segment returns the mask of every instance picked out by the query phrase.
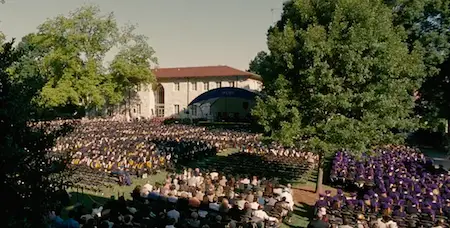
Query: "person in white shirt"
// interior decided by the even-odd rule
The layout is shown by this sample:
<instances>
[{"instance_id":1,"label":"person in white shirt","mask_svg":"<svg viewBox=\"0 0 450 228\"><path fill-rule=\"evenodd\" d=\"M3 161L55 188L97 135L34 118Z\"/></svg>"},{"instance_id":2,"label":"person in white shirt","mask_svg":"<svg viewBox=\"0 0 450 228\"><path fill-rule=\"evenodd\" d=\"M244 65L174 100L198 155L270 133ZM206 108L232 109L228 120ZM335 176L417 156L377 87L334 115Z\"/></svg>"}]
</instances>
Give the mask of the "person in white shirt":
<instances>
[{"instance_id":1,"label":"person in white shirt","mask_svg":"<svg viewBox=\"0 0 450 228\"><path fill-rule=\"evenodd\" d=\"M218 176L219 174L216 172L211 172L210 175L212 180L215 180Z\"/></svg>"},{"instance_id":2,"label":"person in white shirt","mask_svg":"<svg viewBox=\"0 0 450 228\"><path fill-rule=\"evenodd\" d=\"M242 198L241 199L236 202L236 203L238 206L239 210L243 210L245 205L246 202L247 204L247 201Z\"/></svg>"},{"instance_id":3,"label":"person in white shirt","mask_svg":"<svg viewBox=\"0 0 450 228\"><path fill-rule=\"evenodd\" d=\"M251 209L253 210L257 210L259 208L260 204L258 202L254 201L255 202L251 202L250 205Z\"/></svg>"},{"instance_id":4,"label":"person in white shirt","mask_svg":"<svg viewBox=\"0 0 450 228\"><path fill-rule=\"evenodd\" d=\"M253 220L257 223L263 223L267 221L274 221L278 222L277 218L271 217L264 211L262 206L260 205L256 211L252 212L252 216L255 218Z\"/></svg>"},{"instance_id":5,"label":"person in white shirt","mask_svg":"<svg viewBox=\"0 0 450 228\"><path fill-rule=\"evenodd\" d=\"M284 189L280 196L282 198L286 198L286 202L288 202L290 211L293 211L294 207L294 202L292 194L288 191L285 190L287 189Z\"/></svg>"},{"instance_id":6,"label":"person in white shirt","mask_svg":"<svg viewBox=\"0 0 450 228\"><path fill-rule=\"evenodd\" d=\"M94 217L95 216L101 217L101 215L103 208L102 206L98 207L98 206L95 202L92 206L92 211L91 215Z\"/></svg>"},{"instance_id":7,"label":"person in white shirt","mask_svg":"<svg viewBox=\"0 0 450 228\"><path fill-rule=\"evenodd\" d=\"M188 186L195 187L197 183L197 179L195 177L191 177L187 179Z\"/></svg>"},{"instance_id":8,"label":"person in white shirt","mask_svg":"<svg viewBox=\"0 0 450 228\"><path fill-rule=\"evenodd\" d=\"M247 178L245 178L241 180L240 183L247 185L251 184L250 183L250 180Z\"/></svg>"}]
</instances>

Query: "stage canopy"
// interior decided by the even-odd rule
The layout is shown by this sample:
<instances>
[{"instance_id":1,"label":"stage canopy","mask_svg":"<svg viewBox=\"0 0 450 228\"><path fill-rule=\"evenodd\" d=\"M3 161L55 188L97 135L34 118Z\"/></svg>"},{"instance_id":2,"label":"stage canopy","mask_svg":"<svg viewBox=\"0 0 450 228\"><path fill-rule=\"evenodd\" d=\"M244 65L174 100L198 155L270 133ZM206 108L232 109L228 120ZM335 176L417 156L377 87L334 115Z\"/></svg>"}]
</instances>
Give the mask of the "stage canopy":
<instances>
[{"instance_id":1,"label":"stage canopy","mask_svg":"<svg viewBox=\"0 0 450 228\"><path fill-rule=\"evenodd\" d=\"M234 122L249 121L251 108L256 104L256 98L259 94L254 91L246 89L233 87L223 87L208 91L198 96L189 105L192 111L194 109L198 110L195 115L198 118L204 118L213 121L232 121Z\"/></svg>"},{"instance_id":2,"label":"stage canopy","mask_svg":"<svg viewBox=\"0 0 450 228\"><path fill-rule=\"evenodd\" d=\"M189 106L195 104L202 104L208 102L214 102L214 100L216 100L220 98L236 98L245 100L254 101L256 97L258 94L254 91L246 89L233 87L223 87L221 88L217 88L206 92L200 95L193 100L189 105Z\"/></svg>"}]
</instances>

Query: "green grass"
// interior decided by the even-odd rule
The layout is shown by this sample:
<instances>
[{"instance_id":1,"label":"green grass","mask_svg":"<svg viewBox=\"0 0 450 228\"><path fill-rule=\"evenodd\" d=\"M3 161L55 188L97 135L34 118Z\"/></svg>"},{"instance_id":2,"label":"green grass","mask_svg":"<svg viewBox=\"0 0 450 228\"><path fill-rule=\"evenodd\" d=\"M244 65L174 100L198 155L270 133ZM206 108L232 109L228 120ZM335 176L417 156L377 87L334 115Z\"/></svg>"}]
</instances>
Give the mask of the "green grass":
<instances>
[{"instance_id":1,"label":"green grass","mask_svg":"<svg viewBox=\"0 0 450 228\"><path fill-rule=\"evenodd\" d=\"M309 218L312 213L312 209L310 206L301 204L302 203L297 203L294 207L294 213L291 218L291 222L289 223L285 223L281 224L280 228L291 228L296 227L294 228L301 227L306 227L309 223Z\"/></svg>"},{"instance_id":2,"label":"green grass","mask_svg":"<svg viewBox=\"0 0 450 228\"><path fill-rule=\"evenodd\" d=\"M227 156L234 153L239 152L239 148L228 148L223 151L217 154L217 156ZM212 158L214 158L213 156Z\"/></svg>"},{"instance_id":3,"label":"green grass","mask_svg":"<svg viewBox=\"0 0 450 228\"><path fill-rule=\"evenodd\" d=\"M132 178L132 182L133 182L131 186L122 186L116 185L112 188L102 188L100 193L89 191L83 191L80 189L72 188L67 191L72 195L71 199L73 204L80 203L88 207L90 207L94 201L99 204L103 204L109 199L113 196L117 199L118 197L123 195L126 199L132 199L130 194L137 185L141 185L142 186L148 183L153 185L157 182L164 182L167 172L163 171L158 173L154 175L149 176L145 179L139 178Z\"/></svg>"}]
</instances>

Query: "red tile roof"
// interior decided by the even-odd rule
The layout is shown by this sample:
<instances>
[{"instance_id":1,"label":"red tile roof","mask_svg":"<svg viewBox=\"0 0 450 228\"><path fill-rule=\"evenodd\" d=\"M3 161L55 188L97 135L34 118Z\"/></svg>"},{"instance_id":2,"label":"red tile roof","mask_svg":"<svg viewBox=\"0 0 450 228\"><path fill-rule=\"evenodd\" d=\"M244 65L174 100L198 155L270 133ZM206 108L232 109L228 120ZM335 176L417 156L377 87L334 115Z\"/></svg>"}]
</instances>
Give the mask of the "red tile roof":
<instances>
[{"instance_id":1,"label":"red tile roof","mask_svg":"<svg viewBox=\"0 0 450 228\"><path fill-rule=\"evenodd\" d=\"M202 66L200 67L190 67L168 68L158 68L153 71L157 79L170 78L191 78L212 77L226 77L245 76L260 80L262 80L260 76L252 73L243 71L227 66Z\"/></svg>"}]
</instances>

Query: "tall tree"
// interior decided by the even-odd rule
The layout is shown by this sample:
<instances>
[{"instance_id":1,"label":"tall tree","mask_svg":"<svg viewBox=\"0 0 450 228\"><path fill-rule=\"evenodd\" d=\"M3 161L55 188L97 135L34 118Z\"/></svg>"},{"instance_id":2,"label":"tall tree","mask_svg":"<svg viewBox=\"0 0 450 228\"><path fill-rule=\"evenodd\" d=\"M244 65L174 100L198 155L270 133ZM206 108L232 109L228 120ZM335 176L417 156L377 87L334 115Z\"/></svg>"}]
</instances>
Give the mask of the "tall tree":
<instances>
[{"instance_id":1,"label":"tall tree","mask_svg":"<svg viewBox=\"0 0 450 228\"><path fill-rule=\"evenodd\" d=\"M57 107L71 105L81 107L88 111L102 108L107 104L117 104L123 100L123 88L130 88L130 84L136 85L155 80L151 70L135 70L136 65L141 69L145 67L150 68L156 60L153 49L148 45L146 37L140 35L136 35L134 27L127 26L120 30L113 14L102 15L98 7L92 6L87 6L78 9L67 16L60 16L48 20L38 27L38 33L30 35L33 39L26 40L33 46L37 46L39 50L45 50L39 57L39 70L45 77L46 82L41 91L38 100L41 106L48 107ZM126 57L133 56L133 59L126 59L131 64L121 64L121 71L130 74L141 74L133 76L127 75L127 78L133 78L133 80L123 80L117 72L117 60L110 66L106 66L105 57L114 48L119 48L120 52L116 59L122 59L122 63ZM125 50L134 52L123 58ZM139 57L141 62L135 62Z\"/></svg>"},{"instance_id":2,"label":"tall tree","mask_svg":"<svg viewBox=\"0 0 450 228\"><path fill-rule=\"evenodd\" d=\"M427 78L418 92L420 96L418 100L418 113L422 116L425 121L430 123L432 128L435 122L439 122L440 118L450 119L450 110L448 104L450 101L450 94L446 91L450 86L448 78L449 72L448 64L450 64L449 54L450 46L450 33L449 29L450 23L450 0L386 0L385 3L393 9L394 15L394 24L405 27L408 36L407 41L410 47L418 43L423 47Z\"/></svg>"},{"instance_id":3,"label":"tall tree","mask_svg":"<svg viewBox=\"0 0 450 228\"><path fill-rule=\"evenodd\" d=\"M126 95L128 103L128 116L131 116L131 106L136 94L134 93L137 85L142 85L147 86L156 83L156 80L152 73L151 69L157 62L154 49L147 43L147 37L133 34L134 27L129 27L129 32L123 33L121 41L123 44L117 55L115 57L110 66L110 74L113 80L116 84L116 91L120 92L115 94ZM119 97L118 101L123 100Z\"/></svg>"},{"instance_id":4,"label":"tall tree","mask_svg":"<svg viewBox=\"0 0 450 228\"><path fill-rule=\"evenodd\" d=\"M250 62L248 71L259 75L263 77L263 82L264 80L266 90L271 90L273 85L274 87L276 78L274 75L274 73L276 77L277 71L278 70L273 68L274 66L270 63L272 62L271 55L264 51L259 51L261 52L258 52L254 59L253 58Z\"/></svg>"},{"instance_id":5,"label":"tall tree","mask_svg":"<svg viewBox=\"0 0 450 228\"><path fill-rule=\"evenodd\" d=\"M281 19L268 31L268 47L270 51L271 67L279 71L266 77L275 77L275 82L282 75L289 83L281 94L278 90L266 91L268 99L278 99L278 105L259 99L253 113L273 139L292 145L299 141L308 149L319 154L321 158L318 181L316 190L320 192L323 175L322 164L325 156L329 156L339 149L346 148L350 149L356 154L368 151L372 146L401 141L409 131L415 128L417 121L413 114L414 103L413 92L419 88L424 72L421 50L409 49L405 41L407 36L402 28L392 25L392 11L379 0L293 0L285 2ZM293 125L296 133L286 130L276 134L271 133L271 125L280 122L284 125ZM287 108L295 117L282 115Z\"/></svg>"},{"instance_id":6,"label":"tall tree","mask_svg":"<svg viewBox=\"0 0 450 228\"><path fill-rule=\"evenodd\" d=\"M30 101L37 91L30 88L28 82L21 82L12 80L10 68L21 58L21 53L14 49L11 43L5 43L0 54L0 168L0 193L5 200L0 206L0 210L4 218L3 225L7 227L46 227L45 217L50 210L54 210L59 201L57 197L60 190L64 189L67 156L57 157L49 156L49 150L54 145L56 138L65 133L67 128L51 131L44 126L38 127L30 127L30 113L34 111Z\"/></svg>"}]
</instances>

